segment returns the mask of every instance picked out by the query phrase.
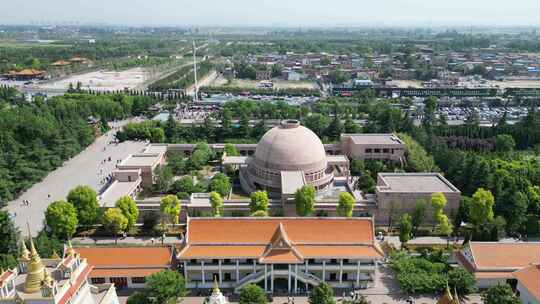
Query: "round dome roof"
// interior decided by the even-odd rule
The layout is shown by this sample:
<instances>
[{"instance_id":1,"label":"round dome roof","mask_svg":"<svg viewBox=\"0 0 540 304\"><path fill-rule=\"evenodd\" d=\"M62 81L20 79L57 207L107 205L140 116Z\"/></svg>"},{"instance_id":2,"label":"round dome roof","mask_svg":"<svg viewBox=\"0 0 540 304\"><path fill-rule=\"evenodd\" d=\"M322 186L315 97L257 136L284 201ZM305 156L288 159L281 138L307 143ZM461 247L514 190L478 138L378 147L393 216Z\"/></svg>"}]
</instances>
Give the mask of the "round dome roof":
<instances>
[{"instance_id":1,"label":"round dome roof","mask_svg":"<svg viewBox=\"0 0 540 304\"><path fill-rule=\"evenodd\" d=\"M254 163L260 167L276 170L285 171L298 171L296 170L309 171L323 170L327 168L326 153L323 144L316 134L309 129L300 125L299 121L295 120L285 120L278 126L271 129L262 137L257 146L254 157Z\"/></svg>"}]
</instances>

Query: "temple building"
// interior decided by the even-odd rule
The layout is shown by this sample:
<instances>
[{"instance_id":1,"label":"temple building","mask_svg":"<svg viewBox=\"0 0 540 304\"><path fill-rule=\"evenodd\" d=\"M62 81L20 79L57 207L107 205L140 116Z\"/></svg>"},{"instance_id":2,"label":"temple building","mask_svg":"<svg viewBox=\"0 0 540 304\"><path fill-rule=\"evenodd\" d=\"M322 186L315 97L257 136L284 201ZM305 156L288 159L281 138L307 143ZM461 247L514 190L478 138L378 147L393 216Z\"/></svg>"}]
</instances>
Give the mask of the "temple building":
<instances>
[{"instance_id":1,"label":"temple building","mask_svg":"<svg viewBox=\"0 0 540 304\"><path fill-rule=\"evenodd\" d=\"M267 293L278 292L298 293L309 290L322 282L326 282L334 288L364 288L374 286L377 264L384 256L374 238L374 226L371 218L286 218L222 217L224 218L189 218L187 224L187 232L177 257L181 271L186 279L188 289L210 289L215 278L222 288L238 292L246 285L252 283L259 284Z\"/></svg>"},{"instance_id":2,"label":"temple building","mask_svg":"<svg viewBox=\"0 0 540 304\"><path fill-rule=\"evenodd\" d=\"M18 268L8 269L0 274L0 303L57 304L118 304L119 302L114 284L90 285L87 278L93 267L68 244L63 257L55 255L49 259L41 259L30 237L30 250L27 249L23 242L21 255Z\"/></svg>"}]
</instances>

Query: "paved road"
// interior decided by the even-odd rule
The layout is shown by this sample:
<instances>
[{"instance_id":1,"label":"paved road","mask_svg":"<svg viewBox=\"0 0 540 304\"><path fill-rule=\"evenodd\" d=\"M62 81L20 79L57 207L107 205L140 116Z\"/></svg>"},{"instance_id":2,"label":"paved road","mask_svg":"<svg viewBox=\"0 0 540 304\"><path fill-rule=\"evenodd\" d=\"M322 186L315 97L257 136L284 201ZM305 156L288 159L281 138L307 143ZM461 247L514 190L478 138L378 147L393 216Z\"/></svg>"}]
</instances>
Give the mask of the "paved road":
<instances>
[{"instance_id":1,"label":"paved road","mask_svg":"<svg viewBox=\"0 0 540 304\"><path fill-rule=\"evenodd\" d=\"M161 237L127 237L123 238L119 237L116 243L114 238L108 237L77 237L72 239L73 244L88 245L111 245L115 243L125 245L159 245L163 243ZM165 237L164 244L179 244L181 241L181 239L174 237Z\"/></svg>"},{"instance_id":2,"label":"paved road","mask_svg":"<svg viewBox=\"0 0 540 304\"><path fill-rule=\"evenodd\" d=\"M103 185L99 182L115 168L116 160L125 158L129 154L134 153L142 149L146 144L142 142L126 142L116 145L108 143L114 138L115 131L117 130L113 129L99 138L82 152L71 159L65 162L63 166L50 173L44 180L34 185L16 200L9 202L6 208L14 217L16 225L26 234L26 222L30 222L30 228L32 235L36 235L40 231L43 226L44 212L50 203L57 200L65 199L69 191L78 185L88 185L98 192ZM29 200L30 206L22 206L22 200ZM104 159L109 157L113 160L101 163ZM116 128L126 122L121 122L115 125Z\"/></svg>"}]
</instances>

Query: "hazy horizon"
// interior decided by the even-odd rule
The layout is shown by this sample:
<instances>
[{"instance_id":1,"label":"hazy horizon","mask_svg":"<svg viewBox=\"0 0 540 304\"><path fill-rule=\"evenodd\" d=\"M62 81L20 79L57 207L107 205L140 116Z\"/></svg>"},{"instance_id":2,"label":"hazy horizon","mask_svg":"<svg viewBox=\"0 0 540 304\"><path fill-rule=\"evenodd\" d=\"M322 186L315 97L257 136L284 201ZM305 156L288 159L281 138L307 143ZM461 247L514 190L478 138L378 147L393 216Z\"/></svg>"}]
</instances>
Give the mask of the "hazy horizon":
<instances>
[{"instance_id":1,"label":"hazy horizon","mask_svg":"<svg viewBox=\"0 0 540 304\"><path fill-rule=\"evenodd\" d=\"M0 24L59 24L63 23L78 24L99 24L141 26L276 26L284 27L291 26L345 26L350 25L378 27L377 26L537 26L540 22L533 12L540 10L540 0L519 0L513 1L491 0L457 0L451 1L417 0L380 0L376 2L369 2L349 0L324 1L314 0L261 0L257 1L239 0L220 1L212 0L187 1L183 0L97 0L47 0L27 0L23 1L6 1L0 14Z\"/></svg>"}]
</instances>

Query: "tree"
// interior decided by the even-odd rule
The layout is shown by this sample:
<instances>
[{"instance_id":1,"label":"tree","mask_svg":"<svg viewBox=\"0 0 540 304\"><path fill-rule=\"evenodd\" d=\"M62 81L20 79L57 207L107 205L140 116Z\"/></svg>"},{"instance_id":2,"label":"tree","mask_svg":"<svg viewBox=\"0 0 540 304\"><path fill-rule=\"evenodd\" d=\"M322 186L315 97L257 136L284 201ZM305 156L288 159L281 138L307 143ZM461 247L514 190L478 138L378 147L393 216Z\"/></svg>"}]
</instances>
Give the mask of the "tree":
<instances>
[{"instance_id":1,"label":"tree","mask_svg":"<svg viewBox=\"0 0 540 304\"><path fill-rule=\"evenodd\" d=\"M77 210L77 217L80 224L84 226L90 226L98 222L98 217L100 209L97 199L97 195L95 191L88 186L84 186L80 185L70 191L67 197L67 201L71 203Z\"/></svg>"},{"instance_id":2,"label":"tree","mask_svg":"<svg viewBox=\"0 0 540 304\"><path fill-rule=\"evenodd\" d=\"M129 304L150 304L151 302L147 295L145 293L136 291L138 292L135 292L129 296L126 303Z\"/></svg>"},{"instance_id":3,"label":"tree","mask_svg":"<svg viewBox=\"0 0 540 304\"><path fill-rule=\"evenodd\" d=\"M413 228L411 216L408 214L404 214L400 217L399 224L399 238L401 243L407 243L411 238Z\"/></svg>"},{"instance_id":4,"label":"tree","mask_svg":"<svg viewBox=\"0 0 540 304\"><path fill-rule=\"evenodd\" d=\"M296 191L295 196L296 212L298 216L309 216L313 214L315 205L315 188L310 185L306 185Z\"/></svg>"},{"instance_id":5,"label":"tree","mask_svg":"<svg viewBox=\"0 0 540 304\"><path fill-rule=\"evenodd\" d=\"M163 214L169 217L170 222L174 224L178 224L178 217L180 213L181 209L181 205L179 200L176 196L172 195L167 195L161 199L160 210Z\"/></svg>"},{"instance_id":6,"label":"tree","mask_svg":"<svg viewBox=\"0 0 540 304\"><path fill-rule=\"evenodd\" d=\"M224 145L224 152L225 152L227 156L239 156L240 154L236 147L232 144L228 143Z\"/></svg>"},{"instance_id":7,"label":"tree","mask_svg":"<svg viewBox=\"0 0 540 304\"><path fill-rule=\"evenodd\" d=\"M490 288L482 295L482 299L485 304L520 304L520 301L514 294L511 287L507 283L503 284L498 284Z\"/></svg>"},{"instance_id":8,"label":"tree","mask_svg":"<svg viewBox=\"0 0 540 304\"><path fill-rule=\"evenodd\" d=\"M339 197L337 209L337 214L342 217L352 217L353 213L354 206L356 202L355 198L349 193L347 192L340 192Z\"/></svg>"},{"instance_id":9,"label":"tree","mask_svg":"<svg viewBox=\"0 0 540 304\"><path fill-rule=\"evenodd\" d=\"M335 304L334 296L332 288L326 283L324 282L325 283L321 283L313 289L309 296L308 301L311 304Z\"/></svg>"},{"instance_id":10,"label":"tree","mask_svg":"<svg viewBox=\"0 0 540 304\"><path fill-rule=\"evenodd\" d=\"M175 270L163 270L147 277L146 284L147 291L150 298L154 298L156 303L170 304L174 304L178 303L178 300L185 296L187 292L185 280L179 272Z\"/></svg>"},{"instance_id":11,"label":"tree","mask_svg":"<svg viewBox=\"0 0 540 304\"><path fill-rule=\"evenodd\" d=\"M173 174L171 168L168 166L160 166L155 169L154 173L155 177L154 186L153 184L154 191L161 193L167 193L170 189L173 182Z\"/></svg>"},{"instance_id":12,"label":"tree","mask_svg":"<svg viewBox=\"0 0 540 304\"><path fill-rule=\"evenodd\" d=\"M254 212L249 216L256 217L266 217L268 216L268 212L263 210L258 210Z\"/></svg>"},{"instance_id":13,"label":"tree","mask_svg":"<svg viewBox=\"0 0 540 304\"><path fill-rule=\"evenodd\" d=\"M268 300L267 301L266 295L263 289L257 285L252 283L250 283L242 288L240 292L239 300L239 304L266 304Z\"/></svg>"},{"instance_id":14,"label":"tree","mask_svg":"<svg viewBox=\"0 0 540 304\"><path fill-rule=\"evenodd\" d=\"M269 199L267 192L259 190L260 191L255 191L251 193L250 198L251 199L250 206L250 212L253 214L257 212L258 211L262 211L266 213L266 215L268 211Z\"/></svg>"},{"instance_id":15,"label":"tree","mask_svg":"<svg viewBox=\"0 0 540 304\"><path fill-rule=\"evenodd\" d=\"M413 212L411 217L411 221L413 228L413 234L417 233L418 229L422 224L424 222L426 209L426 202L422 199L420 199L416 201L416 203L415 208Z\"/></svg>"},{"instance_id":16,"label":"tree","mask_svg":"<svg viewBox=\"0 0 540 304\"><path fill-rule=\"evenodd\" d=\"M190 194L194 193L196 189L192 176L184 176L174 182L171 187L171 190L176 193L180 192L184 192Z\"/></svg>"},{"instance_id":17,"label":"tree","mask_svg":"<svg viewBox=\"0 0 540 304\"><path fill-rule=\"evenodd\" d=\"M128 230L133 227L134 227L137 221L139 215L139 211L135 202L130 196L123 196L116 201L115 207L121 210L122 214L127 218L128 222L127 228Z\"/></svg>"},{"instance_id":18,"label":"tree","mask_svg":"<svg viewBox=\"0 0 540 304\"><path fill-rule=\"evenodd\" d=\"M305 126L315 133L318 137L322 138L329 125L329 122L327 117L322 115L322 114L315 113L305 118L304 123Z\"/></svg>"},{"instance_id":19,"label":"tree","mask_svg":"<svg viewBox=\"0 0 540 304\"><path fill-rule=\"evenodd\" d=\"M128 219L124 216L119 208L110 208L105 211L103 218L103 224L107 230L114 234L115 237L121 232L125 231L128 226Z\"/></svg>"},{"instance_id":20,"label":"tree","mask_svg":"<svg viewBox=\"0 0 540 304\"><path fill-rule=\"evenodd\" d=\"M18 264L18 262L16 258L13 255L9 254L1 254L0 252L0 271L2 270L16 268Z\"/></svg>"},{"instance_id":21,"label":"tree","mask_svg":"<svg viewBox=\"0 0 540 304\"><path fill-rule=\"evenodd\" d=\"M450 288L455 290L461 295L467 295L471 293L476 292L476 280L473 274L468 271L462 267L454 267L449 270L448 275L448 283Z\"/></svg>"},{"instance_id":22,"label":"tree","mask_svg":"<svg viewBox=\"0 0 540 304\"><path fill-rule=\"evenodd\" d=\"M471 203L469 210L469 219L473 225L479 226L487 222L491 222L494 217L493 207L495 203L495 200L491 192L482 188L478 188L476 192L474 193L472 198Z\"/></svg>"},{"instance_id":23,"label":"tree","mask_svg":"<svg viewBox=\"0 0 540 304\"><path fill-rule=\"evenodd\" d=\"M153 143L161 143L165 142L165 134L163 129L161 128L153 128L150 130L151 134L150 141Z\"/></svg>"},{"instance_id":24,"label":"tree","mask_svg":"<svg viewBox=\"0 0 540 304\"><path fill-rule=\"evenodd\" d=\"M19 232L9 214L7 211L0 210L0 254L9 254L17 257L19 252L18 248L19 236Z\"/></svg>"},{"instance_id":25,"label":"tree","mask_svg":"<svg viewBox=\"0 0 540 304\"><path fill-rule=\"evenodd\" d=\"M217 173L212 179L209 186L210 191L213 191L218 193L223 197L227 197L229 194L231 190L231 185L230 180L228 176L222 173Z\"/></svg>"},{"instance_id":26,"label":"tree","mask_svg":"<svg viewBox=\"0 0 540 304\"><path fill-rule=\"evenodd\" d=\"M439 213L443 213L443 210L446 205L447 201L447 200L443 193L437 192L438 193L433 193L431 198L431 202L434 212L434 217L436 218Z\"/></svg>"},{"instance_id":27,"label":"tree","mask_svg":"<svg viewBox=\"0 0 540 304\"><path fill-rule=\"evenodd\" d=\"M221 217L223 214L223 200L221 196L218 192L213 191L211 192L210 193L210 202L212 209L212 215L215 217Z\"/></svg>"},{"instance_id":28,"label":"tree","mask_svg":"<svg viewBox=\"0 0 540 304\"><path fill-rule=\"evenodd\" d=\"M169 142L174 142L173 140L176 130L176 121L174 117L174 113L171 111L170 111L168 116L166 125L164 130L164 134L168 141Z\"/></svg>"},{"instance_id":29,"label":"tree","mask_svg":"<svg viewBox=\"0 0 540 304\"><path fill-rule=\"evenodd\" d=\"M495 144L497 151L505 152L509 152L513 150L515 148L516 144L515 140L514 139L511 135L505 134L501 134L497 135L495 140Z\"/></svg>"},{"instance_id":30,"label":"tree","mask_svg":"<svg viewBox=\"0 0 540 304\"><path fill-rule=\"evenodd\" d=\"M50 230L52 234L60 238L65 240L70 238L76 231L78 223L77 215L77 211L74 206L70 203L63 201L56 201L49 205L46 210L45 215L45 221L47 226Z\"/></svg>"}]
</instances>

